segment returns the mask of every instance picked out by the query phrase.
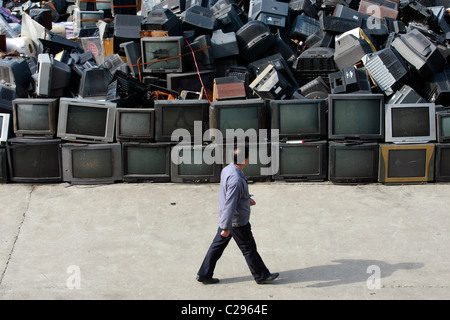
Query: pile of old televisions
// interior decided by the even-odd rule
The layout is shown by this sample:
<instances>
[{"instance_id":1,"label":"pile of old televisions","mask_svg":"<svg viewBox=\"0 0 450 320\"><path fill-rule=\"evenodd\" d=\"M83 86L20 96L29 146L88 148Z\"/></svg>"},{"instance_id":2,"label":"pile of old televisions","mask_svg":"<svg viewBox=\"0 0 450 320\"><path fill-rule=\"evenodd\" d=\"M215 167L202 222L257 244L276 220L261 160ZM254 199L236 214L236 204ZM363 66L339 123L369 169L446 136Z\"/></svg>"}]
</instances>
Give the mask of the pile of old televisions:
<instances>
[{"instance_id":1,"label":"pile of old televisions","mask_svg":"<svg viewBox=\"0 0 450 320\"><path fill-rule=\"evenodd\" d=\"M78 1L52 0L42 2L4 1L0 16L0 182L96 184L123 182L219 182L221 168L233 161L232 146L242 138L250 145L250 163L244 170L249 181L329 181L336 184L450 182L450 2L446 0L268 0L145 0Z\"/></svg>"}]
</instances>

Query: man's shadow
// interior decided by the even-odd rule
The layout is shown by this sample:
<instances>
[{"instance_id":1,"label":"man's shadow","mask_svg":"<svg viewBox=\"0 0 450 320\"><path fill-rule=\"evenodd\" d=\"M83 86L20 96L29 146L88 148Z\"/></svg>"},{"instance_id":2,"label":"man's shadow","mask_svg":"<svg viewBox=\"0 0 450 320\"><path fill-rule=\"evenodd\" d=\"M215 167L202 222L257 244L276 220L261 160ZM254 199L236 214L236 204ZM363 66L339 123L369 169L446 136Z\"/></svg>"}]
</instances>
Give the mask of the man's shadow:
<instances>
[{"instance_id":1,"label":"man's shadow","mask_svg":"<svg viewBox=\"0 0 450 320\"><path fill-rule=\"evenodd\" d=\"M425 264L421 263L406 262L404 263L391 264L378 260L348 259L332 260L332 264L285 271L279 271L280 277L272 284L283 284L307 282L317 282L312 284L307 285L307 287L326 287L352 283L365 282L374 274L374 270L379 270L380 279L388 277L398 270L406 270L422 268ZM220 280L224 283L230 283L253 280L251 276L231 278Z\"/></svg>"}]
</instances>

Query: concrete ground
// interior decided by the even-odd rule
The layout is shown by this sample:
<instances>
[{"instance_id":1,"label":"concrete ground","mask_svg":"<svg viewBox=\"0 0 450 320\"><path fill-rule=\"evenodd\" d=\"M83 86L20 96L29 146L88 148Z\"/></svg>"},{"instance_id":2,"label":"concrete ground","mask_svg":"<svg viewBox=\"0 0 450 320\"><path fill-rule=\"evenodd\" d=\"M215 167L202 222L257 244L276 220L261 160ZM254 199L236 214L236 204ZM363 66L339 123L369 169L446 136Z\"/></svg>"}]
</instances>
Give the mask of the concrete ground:
<instances>
[{"instance_id":1,"label":"concrete ground","mask_svg":"<svg viewBox=\"0 0 450 320\"><path fill-rule=\"evenodd\" d=\"M271 285L257 285L252 279L244 259L233 240L219 262L214 276L221 279L220 284L205 286L195 280L196 272L217 229L218 184L193 185L185 184L120 184L97 186L71 186L67 184L10 184L0 185L0 299L191 299L195 300L218 299L246 300L251 299L450 299L450 293L450 184L391 186L376 184L353 186L325 183L262 183L250 185L250 191L258 204L253 208L251 222L260 253L270 270L281 274L279 278Z\"/></svg>"}]
</instances>

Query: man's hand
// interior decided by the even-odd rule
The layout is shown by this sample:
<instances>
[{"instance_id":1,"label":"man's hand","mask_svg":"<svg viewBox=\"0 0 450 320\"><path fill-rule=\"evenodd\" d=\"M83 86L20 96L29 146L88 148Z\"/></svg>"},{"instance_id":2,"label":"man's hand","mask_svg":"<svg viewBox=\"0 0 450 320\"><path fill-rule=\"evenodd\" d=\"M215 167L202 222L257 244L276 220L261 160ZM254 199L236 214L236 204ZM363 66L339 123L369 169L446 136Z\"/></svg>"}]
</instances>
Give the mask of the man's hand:
<instances>
[{"instance_id":1,"label":"man's hand","mask_svg":"<svg viewBox=\"0 0 450 320\"><path fill-rule=\"evenodd\" d=\"M256 201L254 199L250 198L250 206L252 206L256 205Z\"/></svg>"},{"instance_id":2,"label":"man's hand","mask_svg":"<svg viewBox=\"0 0 450 320\"><path fill-rule=\"evenodd\" d=\"M221 236L226 238L227 237L229 236L231 232L229 231L231 230L222 230L221 232Z\"/></svg>"}]
</instances>

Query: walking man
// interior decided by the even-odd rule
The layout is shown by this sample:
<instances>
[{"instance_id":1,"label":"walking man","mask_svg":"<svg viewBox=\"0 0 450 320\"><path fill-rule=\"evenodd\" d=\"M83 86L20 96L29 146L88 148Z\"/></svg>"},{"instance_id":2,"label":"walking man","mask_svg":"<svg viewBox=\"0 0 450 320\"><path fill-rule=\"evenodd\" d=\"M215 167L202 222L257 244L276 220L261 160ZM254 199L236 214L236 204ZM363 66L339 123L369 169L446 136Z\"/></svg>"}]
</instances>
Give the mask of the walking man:
<instances>
[{"instance_id":1,"label":"walking man","mask_svg":"<svg viewBox=\"0 0 450 320\"><path fill-rule=\"evenodd\" d=\"M244 256L256 283L261 284L269 283L278 277L279 273L270 273L257 251L257 247L251 231L251 226L249 222L251 207L256 204L249 193L247 181L243 172L244 167L249 163L249 152L248 147L236 146L234 149L234 162L225 167L221 173L219 197L219 227L216 235L206 255L197 275L197 280L205 284L211 284L219 282L219 279L212 277L217 262L232 238L234 239Z\"/></svg>"}]
</instances>

